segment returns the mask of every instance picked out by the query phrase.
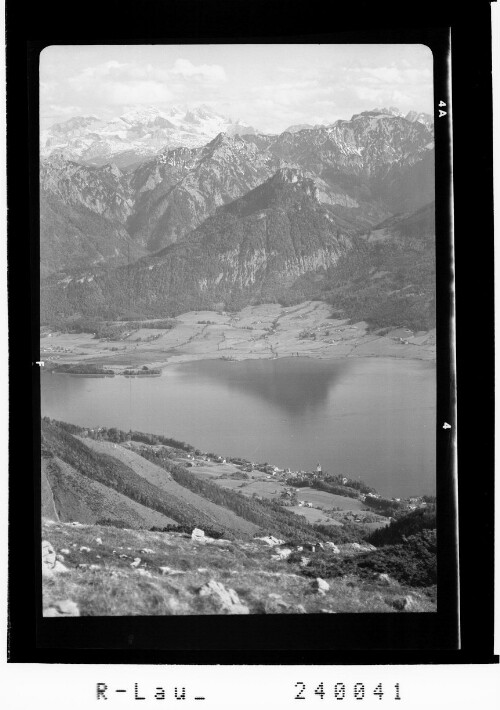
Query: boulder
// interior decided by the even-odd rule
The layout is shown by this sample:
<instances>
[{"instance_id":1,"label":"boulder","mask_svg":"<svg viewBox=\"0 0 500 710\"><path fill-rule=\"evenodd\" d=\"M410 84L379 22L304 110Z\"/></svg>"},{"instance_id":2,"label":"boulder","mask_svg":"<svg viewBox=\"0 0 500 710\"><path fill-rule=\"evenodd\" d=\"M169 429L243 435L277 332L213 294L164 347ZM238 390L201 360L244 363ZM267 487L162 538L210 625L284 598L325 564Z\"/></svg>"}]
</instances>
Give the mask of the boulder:
<instances>
[{"instance_id":1,"label":"boulder","mask_svg":"<svg viewBox=\"0 0 500 710\"><path fill-rule=\"evenodd\" d=\"M44 540L42 543L42 578L47 579L52 578L54 574L66 572L69 570L57 558L55 551L50 542Z\"/></svg>"},{"instance_id":2,"label":"boulder","mask_svg":"<svg viewBox=\"0 0 500 710\"><path fill-rule=\"evenodd\" d=\"M199 542L203 543L206 542L205 535L204 531L198 528L196 528L192 531L191 538L194 542Z\"/></svg>"},{"instance_id":3,"label":"boulder","mask_svg":"<svg viewBox=\"0 0 500 710\"><path fill-rule=\"evenodd\" d=\"M313 581L312 585L313 589L319 594L324 595L330 589L330 585L324 580L321 578L317 578Z\"/></svg>"},{"instance_id":4,"label":"boulder","mask_svg":"<svg viewBox=\"0 0 500 710\"><path fill-rule=\"evenodd\" d=\"M80 616L80 612L78 607L76 603L71 600L67 599L54 603L54 605L44 610L43 615L46 617L69 617Z\"/></svg>"},{"instance_id":5,"label":"boulder","mask_svg":"<svg viewBox=\"0 0 500 710\"><path fill-rule=\"evenodd\" d=\"M290 604L286 603L279 594L272 593L268 595L268 600L265 605L266 613L283 613L289 611L291 608Z\"/></svg>"},{"instance_id":6,"label":"boulder","mask_svg":"<svg viewBox=\"0 0 500 710\"><path fill-rule=\"evenodd\" d=\"M48 567L53 568L55 564L56 560L56 554L54 549L49 541L44 540L42 543L42 563Z\"/></svg>"},{"instance_id":7,"label":"boulder","mask_svg":"<svg viewBox=\"0 0 500 710\"><path fill-rule=\"evenodd\" d=\"M240 600L235 590L226 588L223 584L214 580L212 580L199 589L199 595L203 597L212 597L221 610L229 614L249 614L249 609Z\"/></svg>"},{"instance_id":8,"label":"boulder","mask_svg":"<svg viewBox=\"0 0 500 710\"><path fill-rule=\"evenodd\" d=\"M395 609L399 611L412 612L416 612L421 611L421 606L417 599L410 595L404 597L394 598L391 604Z\"/></svg>"},{"instance_id":9,"label":"boulder","mask_svg":"<svg viewBox=\"0 0 500 710\"><path fill-rule=\"evenodd\" d=\"M142 568L139 568L136 570L139 575L147 577L152 577L152 576L151 572Z\"/></svg>"},{"instance_id":10,"label":"boulder","mask_svg":"<svg viewBox=\"0 0 500 710\"><path fill-rule=\"evenodd\" d=\"M254 538L254 540L261 541L271 547L284 544L284 540L279 539L273 536L266 536L262 537L258 537Z\"/></svg>"},{"instance_id":11,"label":"boulder","mask_svg":"<svg viewBox=\"0 0 500 710\"><path fill-rule=\"evenodd\" d=\"M292 554L292 550L288 548L279 548L275 550L276 554L272 555L273 560L274 559L286 559Z\"/></svg>"},{"instance_id":12,"label":"boulder","mask_svg":"<svg viewBox=\"0 0 500 710\"><path fill-rule=\"evenodd\" d=\"M136 557L130 564L131 567L137 567L139 566L141 562L141 558Z\"/></svg>"},{"instance_id":13,"label":"boulder","mask_svg":"<svg viewBox=\"0 0 500 710\"><path fill-rule=\"evenodd\" d=\"M170 575L185 574L185 571L172 569L171 567L167 566L161 566L163 567L159 567L159 569L162 575Z\"/></svg>"},{"instance_id":14,"label":"boulder","mask_svg":"<svg viewBox=\"0 0 500 710\"><path fill-rule=\"evenodd\" d=\"M383 586L399 586L398 582L388 575L389 574L383 573L379 573L376 578L379 583Z\"/></svg>"}]
</instances>

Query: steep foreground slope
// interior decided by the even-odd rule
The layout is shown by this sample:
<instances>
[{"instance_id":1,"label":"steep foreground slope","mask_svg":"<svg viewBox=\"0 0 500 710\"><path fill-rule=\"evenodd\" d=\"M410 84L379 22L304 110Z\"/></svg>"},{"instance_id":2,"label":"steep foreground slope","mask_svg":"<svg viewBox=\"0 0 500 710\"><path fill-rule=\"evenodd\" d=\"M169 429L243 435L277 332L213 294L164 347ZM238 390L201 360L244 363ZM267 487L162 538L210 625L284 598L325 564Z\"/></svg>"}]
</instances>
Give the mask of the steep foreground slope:
<instances>
[{"instance_id":1,"label":"steep foreground slope","mask_svg":"<svg viewBox=\"0 0 500 710\"><path fill-rule=\"evenodd\" d=\"M309 577L299 561L281 558L274 548L259 540L233 541L222 539L196 542L187 534L154 532L90 525L72 525L46 520L43 525L42 538L54 552L64 569L60 572L46 574L43 585L43 612L45 616L83 615L88 616L246 614L348 613L363 612L433 612L436 607L433 593L379 577L371 580L352 576L334 578L318 583L314 572ZM325 553L322 558L334 557Z\"/></svg>"},{"instance_id":2,"label":"steep foreground slope","mask_svg":"<svg viewBox=\"0 0 500 710\"><path fill-rule=\"evenodd\" d=\"M51 488L55 507L60 520L78 520L82 522L92 522L103 519L117 520L132 526L150 527L154 525L187 524L204 526L208 529L232 535L251 535L257 531L258 527L236 515L231 511L216 505L177 484L167 472L132 452L127 451L108 442L83 441L58 426L43 420L42 425L43 455L46 459L43 470Z\"/></svg>"},{"instance_id":3,"label":"steep foreground slope","mask_svg":"<svg viewBox=\"0 0 500 710\"><path fill-rule=\"evenodd\" d=\"M57 457L44 458L42 460L42 515L48 518L63 521L79 521L83 523L94 523L105 520L125 523L132 528L147 526L164 526L176 524L175 520L141 504L112 488L82 475L77 470Z\"/></svg>"}]
</instances>

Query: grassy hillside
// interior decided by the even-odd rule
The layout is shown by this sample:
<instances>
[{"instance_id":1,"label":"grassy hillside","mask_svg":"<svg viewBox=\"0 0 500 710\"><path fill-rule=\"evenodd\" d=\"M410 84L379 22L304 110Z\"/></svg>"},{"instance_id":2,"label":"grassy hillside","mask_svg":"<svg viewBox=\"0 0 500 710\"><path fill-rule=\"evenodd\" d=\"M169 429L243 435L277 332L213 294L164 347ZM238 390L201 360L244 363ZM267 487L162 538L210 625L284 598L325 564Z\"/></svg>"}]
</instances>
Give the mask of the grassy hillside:
<instances>
[{"instance_id":1,"label":"grassy hillside","mask_svg":"<svg viewBox=\"0 0 500 710\"><path fill-rule=\"evenodd\" d=\"M203 594L203 587L209 582L218 582L234 592L250 614L301 613L339 613L412 611L436 611L432 589L415 588L393 582L389 585L374 575L371 579L352 575L342 578L328 578L328 590L323 594L316 592L314 580L306 574L299 558L278 559L274 549L256 541L212 540L204 544L193 542L188 535L120 529L102 526L78 526L45 521L41 538L50 542L67 571L44 580L43 593L44 614L49 615L61 600L70 600L76 604L80 614L93 616L218 614L231 612L220 605L216 596ZM322 553L322 558L332 560L339 555Z\"/></svg>"},{"instance_id":2,"label":"grassy hillside","mask_svg":"<svg viewBox=\"0 0 500 710\"><path fill-rule=\"evenodd\" d=\"M185 516L181 523L208 527L225 533L246 537L258 532L260 528L241 516L236 514L225 506L190 489L179 483L176 478L167 470L148 461L137 453L126 448L109 442L84 439L82 443L100 456L110 457L133 470L138 477L160 491L166 496L179 504L182 508ZM181 471L181 467L175 467Z\"/></svg>"},{"instance_id":3,"label":"grassy hillside","mask_svg":"<svg viewBox=\"0 0 500 710\"><path fill-rule=\"evenodd\" d=\"M122 523L131 528L140 528L156 526L163 527L170 524L177 524L174 519L135 501L131 498L110 487L84 476L63 460L55 457L43 457L42 462L42 515L54 520L69 521L78 521L84 523L95 523L104 519L117 524Z\"/></svg>"},{"instance_id":4,"label":"grassy hillside","mask_svg":"<svg viewBox=\"0 0 500 710\"><path fill-rule=\"evenodd\" d=\"M148 457L161 465L156 464L135 452L109 441L96 441L75 436L80 428L55 423L44 419L42 423L42 444L45 457L56 459L44 467L50 470L53 494L57 499L59 487L64 490L66 504L70 494L65 492L71 472L76 471L79 475L91 480L92 484L85 483L86 495L78 494L83 518L72 517L83 522L89 522L89 505L84 509L83 501L95 497L95 483L114 491L142 506L183 525L196 526L215 533L241 537L251 536L259 532L278 536L293 540L327 540L328 536L310 526L303 518L288 511L275 502L249 499L233 491L226 490L208 481L202 481L184 468L152 454ZM65 465L65 477L54 472L61 467L60 461ZM150 526L150 515L144 517L142 528ZM71 519L70 511L60 513L63 520ZM108 516L103 509L102 517ZM118 512L111 518L120 517ZM76 485L72 476L72 487ZM61 502L60 510L65 509ZM162 525L155 521L154 526Z\"/></svg>"},{"instance_id":5,"label":"grassy hillside","mask_svg":"<svg viewBox=\"0 0 500 710\"><path fill-rule=\"evenodd\" d=\"M154 485L116 457L94 451L81 441L57 425L44 420L42 424L42 444L44 451L68 464L81 475L114 490L130 499L179 523L214 529L220 533L225 532L231 533L231 525L220 521L212 514L176 495L164 485ZM161 480L157 476L157 482L161 484ZM163 471L165 480L168 475Z\"/></svg>"}]
</instances>

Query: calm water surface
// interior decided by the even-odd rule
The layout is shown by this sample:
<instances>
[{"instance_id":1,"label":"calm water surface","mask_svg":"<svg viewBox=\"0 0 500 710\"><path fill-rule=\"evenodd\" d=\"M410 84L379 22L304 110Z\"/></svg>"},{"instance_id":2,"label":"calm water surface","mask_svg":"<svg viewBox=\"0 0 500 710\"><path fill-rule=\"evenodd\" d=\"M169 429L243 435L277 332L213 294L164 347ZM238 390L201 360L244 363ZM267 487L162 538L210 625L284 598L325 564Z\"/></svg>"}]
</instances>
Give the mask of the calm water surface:
<instances>
[{"instance_id":1,"label":"calm water surface","mask_svg":"<svg viewBox=\"0 0 500 710\"><path fill-rule=\"evenodd\" d=\"M435 426L436 372L434 363L386 358L327 360L288 358L273 360L249 360L241 362L203 361L168 367L160 378L86 378L42 373L42 415L86 426L111 426L167 435L190 443L203 450L230 456L241 456L256 462L267 461L281 467L310 470L320 461L324 470L364 480L384 495L403 496L435 493Z\"/></svg>"}]
</instances>

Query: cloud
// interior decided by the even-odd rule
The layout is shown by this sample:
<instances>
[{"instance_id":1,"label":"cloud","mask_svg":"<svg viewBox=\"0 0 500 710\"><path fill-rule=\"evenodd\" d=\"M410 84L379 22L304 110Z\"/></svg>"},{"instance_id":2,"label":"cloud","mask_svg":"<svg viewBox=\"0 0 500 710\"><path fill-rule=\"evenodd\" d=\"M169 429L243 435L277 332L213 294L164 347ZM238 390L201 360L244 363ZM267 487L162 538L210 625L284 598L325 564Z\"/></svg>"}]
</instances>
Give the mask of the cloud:
<instances>
[{"instance_id":1,"label":"cloud","mask_svg":"<svg viewBox=\"0 0 500 710\"><path fill-rule=\"evenodd\" d=\"M171 73L175 75L180 75L186 78L192 78L204 80L213 83L225 82L227 79L225 71L223 67L219 65L210 65L204 64L196 66L193 63L186 59L179 58L175 62Z\"/></svg>"},{"instance_id":2,"label":"cloud","mask_svg":"<svg viewBox=\"0 0 500 710\"><path fill-rule=\"evenodd\" d=\"M65 82L59 88L69 103L122 105L123 104L162 104L183 99L193 85L197 91L212 90L227 80L224 68L216 64L201 64L197 65L186 59L179 58L169 67L149 63L121 62L112 60L84 68L75 74L66 78ZM45 101L57 99L51 86L44 93Z\"/></svg>"},{"instance_id":3,"label":"cloud","mask_svg":"<svg viewBox=\"0 0 500 710\"><path fill-rule=\"evenodd\" d=\"M71 116L83 112L82 106L68 105L62 105L50 104L47 108L49 112L55 115L69 115Z\"/></svg>"},{"instance_id":4,"label":"cloud","mask_svg":"<svg viewBox=\"0 0 500 710\"><path fill-rule=\"evenodd\" d=\"M165 84L153 81L132 81L130 82L116 82L109 85L107 92L108 100L115 105L132 104L162 104L171 101L173 97L171 92Z\"/></svg>"},{"instance_id":5,"label":"cloud","mask_svg":"<svg viewBox=\"0 0 500 710\"><path fill-rule=\"evenodd\" d=\"M404 112L412 109L429 111L432 106L432 62L393 50L377 47L355 52L345 48L337 51L310 48L307 52L308 61L303 61L298 57L279 54L279 61L267 60L274 55L268 47L266 58L237 50L234 63L227 51L215 52L185 46L169 50L162 49L140 48L136 52L125 49L114 54L94 52L67 62L59 60L43 67L40 87L41 113L55 115L55 108L61 117L85 113L110 116L119 115L125 105L157 105L160 109L174 103L186 106L210 103L216 111L241 120L267 132L277 132L295 123L331 122L377 106L395 105Z\"/></svg>"}]
</instances>

